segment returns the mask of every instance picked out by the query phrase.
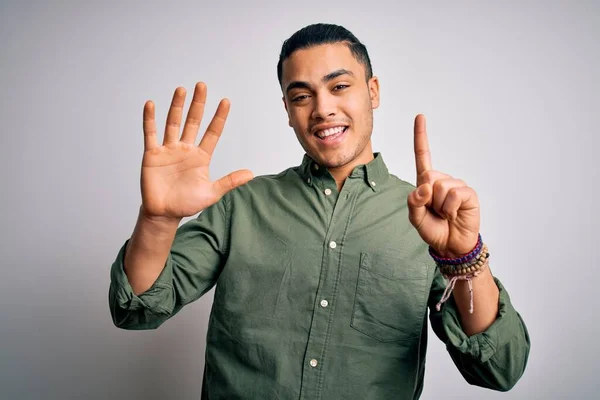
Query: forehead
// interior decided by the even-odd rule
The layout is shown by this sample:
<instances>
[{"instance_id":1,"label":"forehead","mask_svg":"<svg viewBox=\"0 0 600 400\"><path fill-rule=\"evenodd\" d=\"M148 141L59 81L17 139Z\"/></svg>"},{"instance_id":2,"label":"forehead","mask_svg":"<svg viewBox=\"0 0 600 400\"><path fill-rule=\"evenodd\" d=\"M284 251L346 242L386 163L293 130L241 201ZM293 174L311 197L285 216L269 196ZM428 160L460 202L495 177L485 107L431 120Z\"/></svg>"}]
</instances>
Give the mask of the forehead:
<instances>
[{"instance_id":1,"label":"forehead","mask_svg":"<svg viewBox=\"0 0 600 400\"><path fill-rule=\"evenodd\" d=\"M344 69L354 72L356 77L363 76L365 72L363 67L352 54L348 46L344 43L335 43L316 46L295 51L292 55L283 62L282 67L282 84L285 88L286 84L293 81L302 81L316 83L320 82L323 77L333 71Z\"/></svg>"}]
</instances>

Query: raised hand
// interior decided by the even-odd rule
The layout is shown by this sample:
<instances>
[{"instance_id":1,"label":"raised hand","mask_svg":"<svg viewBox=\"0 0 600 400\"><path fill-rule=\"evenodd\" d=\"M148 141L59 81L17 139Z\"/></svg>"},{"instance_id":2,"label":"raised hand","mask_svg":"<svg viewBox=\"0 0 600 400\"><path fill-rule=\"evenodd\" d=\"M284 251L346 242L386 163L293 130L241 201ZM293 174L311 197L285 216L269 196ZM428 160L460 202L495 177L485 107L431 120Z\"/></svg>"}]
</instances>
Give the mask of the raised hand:
<instances>
[{"instance_id":1,"label":"raised hand","mask_svg":"<svg viewBox=\"0 0 600 400\"><path fill-rule=\"evenodd\" d=\"M409 219L423 240L427 243L440 255L444 257L456 257L461 256L471 251L477 243L480 226L480 208L476 192L463 181L446 174L433 170L426 129L425 117L420 114L415 118L414 131L414 149L416 162L417 188L408 196Z\"/></svg>"},{"instance_id":2,"label":"raised hand","mask_svg":"<svg viewBox=\"0 0 600 400\"><path fill-rule=\"evenodd\" d=\"M182 87L176 88L168 114L162 147L158 145L155 118L154 105L152 101L146 102L144 109L143 127L144 135L144 151L141 176L142 210L146 217L162 217L178 219L196 214L215 203L229 191L251 180L254 175L248 170L238 170L216 181L209 180L209 167L212 155L223 130L230 107L229 100L222 99L215 114L199 144L195 145L197 135L204 111L207 91L205 84L198 82L195 87L193 99L188 112L181 137L179 135L186 92Z\"/></svg>"}]
</instances>

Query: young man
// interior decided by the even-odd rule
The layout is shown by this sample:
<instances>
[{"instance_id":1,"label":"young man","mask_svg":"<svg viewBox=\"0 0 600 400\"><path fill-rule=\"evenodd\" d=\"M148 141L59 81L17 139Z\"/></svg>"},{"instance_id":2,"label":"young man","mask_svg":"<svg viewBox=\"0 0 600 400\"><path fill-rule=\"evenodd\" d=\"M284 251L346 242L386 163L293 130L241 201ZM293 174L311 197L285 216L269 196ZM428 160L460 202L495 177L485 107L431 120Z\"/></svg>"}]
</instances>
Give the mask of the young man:
<instances>
[{"instance_id":1,"label":"young man","mask_svg":"<svg viewBox=\"0 0 600 400\"><path fill-rule=\"evenodd\" d=\"M119 253L111 271L110 306L115 325L127 329L153 329L216 285L208 332L203 398L294 399L417 399L422 392L427 338L427 309L435 333L446 345L453 360L467 382L497 390L509 390L523 374L529 351L529 337L524 324L500 282L492 276L479 234L480 214L476 192L460 180L432 169L423 115L416 118L414 131L417 188L389 173L380 153L373 153L371 143L373 110L379 105L379 82L372 72L367 50L351 33L339 26L318 24L302 28L284 43L277 69L289 122L306 153L300 165L274 175L253 178L251 171L237 171L215 182L209 181L209 163L228 114L229 102L222 100L198 147L195 142L206 98L206 85L197 83L183 131L179 139L185 91L178 87L172 100L162 147L157 144L153 102L147 102L144 111L145 148L141 177L142 203L134 232ZM447 285L442 272L452 279L452 296L442 296ZM461 263L473 265L464 270L450 264L463 255ZM178 228L183 217L202 214Z\"/></svg>"}]
</instances>

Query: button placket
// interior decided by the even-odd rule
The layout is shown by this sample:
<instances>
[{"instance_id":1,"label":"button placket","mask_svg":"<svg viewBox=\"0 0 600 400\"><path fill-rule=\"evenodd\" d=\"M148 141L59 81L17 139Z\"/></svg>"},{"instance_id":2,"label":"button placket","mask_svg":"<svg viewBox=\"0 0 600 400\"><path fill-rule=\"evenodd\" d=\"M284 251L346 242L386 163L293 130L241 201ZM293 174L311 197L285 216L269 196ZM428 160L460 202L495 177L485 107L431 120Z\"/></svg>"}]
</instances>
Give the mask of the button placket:
<instances>
[{"instance_id":1,"label":"button placket","mask_svg":"<svg viewBox=\"0 0 600 400\"><path fill-rule=\"evenodd\" d=\"M327 356L327 350L330 345L331 333L329 327L332 322L331 315L334 311L334 304L339 288L335 284L338 280L341 269L340 258L345 236L344 228L352 214L354 203L347 201L357 189L360 182L347 182L340 192L336 190L335 183L327 174L317 180L314 175L312 185L321 196L324 206L322 210L327 214L323 220L326 224L322 245L321 277L314 304L313 315L309 336L309 340L306 350L303 369L304 373L301 386L301 399L320 398L321 388L318 383L322 378L324 371L321 364ZM316 356L322 357L317 360Z\"/></svg>"}]
</instances>

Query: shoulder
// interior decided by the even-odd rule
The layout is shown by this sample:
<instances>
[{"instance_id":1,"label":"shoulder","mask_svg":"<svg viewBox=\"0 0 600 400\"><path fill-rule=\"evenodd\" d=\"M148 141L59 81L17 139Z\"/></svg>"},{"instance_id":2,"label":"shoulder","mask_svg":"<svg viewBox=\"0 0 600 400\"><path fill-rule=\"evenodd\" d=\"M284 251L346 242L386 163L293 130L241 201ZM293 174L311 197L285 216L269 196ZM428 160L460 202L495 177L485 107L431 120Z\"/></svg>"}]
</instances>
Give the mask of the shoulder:
<instances>
[{"instance_id":1,"label":"shoulder","mask_svg":"<svg viewBox=\"0 0 600 400\"><path fill-rule=\"evenodd\" d=\"M267 196L272 196L277 193L284 192L293 187L297 187L301 181L301 178L298 172L298 167L290 167L276 174L268 174L255 176L252 180L228 193L228 196L231 201L242 198L246 200L250 198L261 198Z\"/></svg>"},{"instance_id":2,"label":"shoulder","mask_svg":"<svg viewBox=\"0 0 600 400\"><path fill-rule=\"evenodd\" d=\"M415 185L392 174L389 174L389 176L385 186L389 190L390 194L393 194L394 196L407 197L410 193L416 189Z\"/></svg>"},{"instance_id":3,"label":"shoulder","mask_svg":"<svg viewBox=\"0 0 600 400\"><path fill-rule=\"evenodd\" d=\"M410 190L412 191L416 188L415 185L409 182L404 180L393 174L389 174L389 180L391 185L399 189Z\"/></svg>"}]
</instances>

